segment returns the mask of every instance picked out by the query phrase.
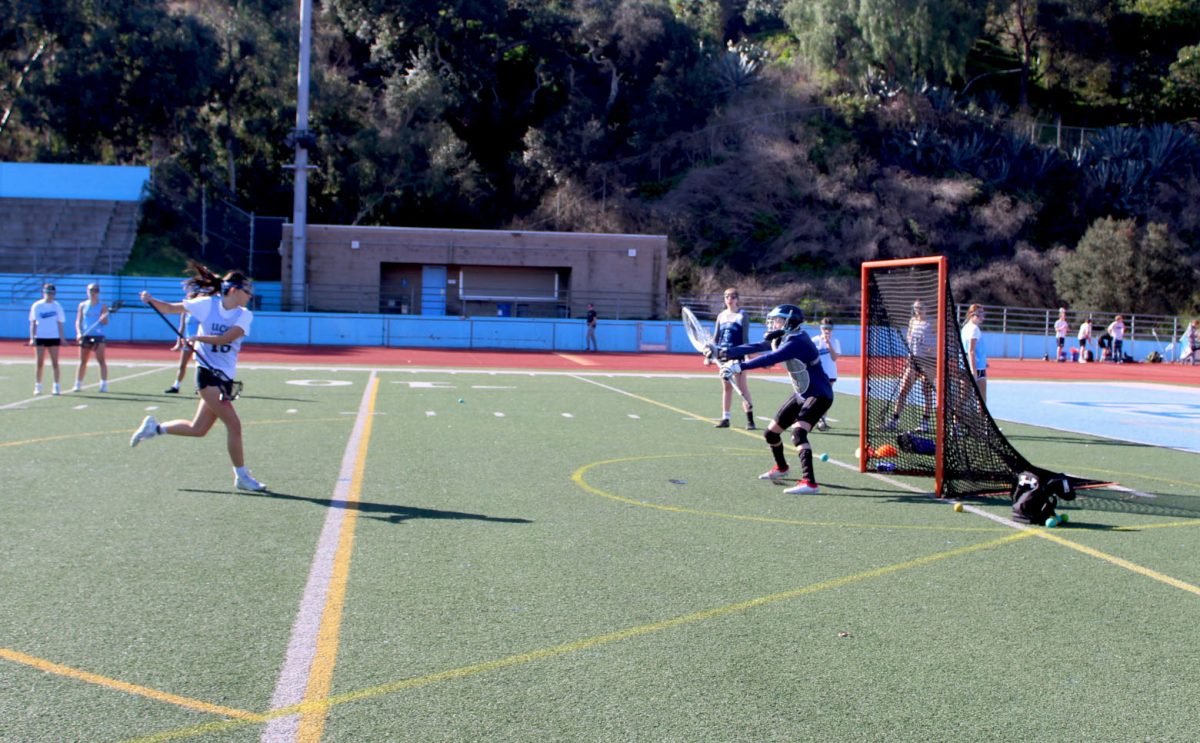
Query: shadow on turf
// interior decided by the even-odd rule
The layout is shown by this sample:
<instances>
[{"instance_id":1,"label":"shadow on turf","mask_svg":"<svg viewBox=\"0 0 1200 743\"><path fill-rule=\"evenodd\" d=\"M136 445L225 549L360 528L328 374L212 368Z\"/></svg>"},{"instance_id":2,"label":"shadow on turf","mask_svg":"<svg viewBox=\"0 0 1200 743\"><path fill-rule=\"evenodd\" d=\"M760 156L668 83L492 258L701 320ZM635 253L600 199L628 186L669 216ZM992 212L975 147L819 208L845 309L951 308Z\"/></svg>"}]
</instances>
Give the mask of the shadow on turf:
<instances>
[{"instance_id":1,"label":"shadow on turf","mask_svg":"<svg viewBox=\"0 0 1200 743\"><path fill-rule=\"evenodd\" d=\"M1110 525L1081 522L1082 514L1088 512L1106 512L1174 518L1200 519L1200 497L1163 494L1146 494L1153 497L1148 497L1096 489L1080 491L1074 505L1065 507L1074 517L1070 528L1108 530L1115 528ZM885 497L890 502L919 505L943 506L947 501L933 498L925 494L898 494L893 490L882 488L849 487L822 483L822 490L838 491L838 497L864 498ZM1011 499L1006 496L994 497L976 496L966 499L970 503L992 506L1011 506Z\"/></svg>"},{"instance_id":2,"label":"shadow on turf","mask_svg":"<svg viewBox=\"0 0 1200 743\"><path fill-rule=\"evenodd\" d=\"M533 522L529 519L494 517L479 514L367 502L336 504L330 499L306 497L271 491L257 492L236 492L217 490L179 488L180 492L271 498L284 500L301 501L328 508L353 508L368 518L399 524L414 519L449 520L475 520L499 523L528 524Z\"/></svg>"}]
</instances>

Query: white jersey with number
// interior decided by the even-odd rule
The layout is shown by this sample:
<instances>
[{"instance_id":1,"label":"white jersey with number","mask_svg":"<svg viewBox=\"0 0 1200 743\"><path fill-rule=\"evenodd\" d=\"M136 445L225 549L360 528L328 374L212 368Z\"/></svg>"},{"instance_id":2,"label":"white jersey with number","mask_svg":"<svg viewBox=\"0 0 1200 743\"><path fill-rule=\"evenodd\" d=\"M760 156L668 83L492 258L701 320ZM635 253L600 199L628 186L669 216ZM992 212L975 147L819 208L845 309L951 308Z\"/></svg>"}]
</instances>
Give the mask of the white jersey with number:
<instances>
[{"instance_id":1,"label":"white jersey with number","mask_svg":"<svg viewBox=\"0 0 1200 743\"><path fill-rule=\"evenodd\" d=\"M31 307L29 317L31 323L35 323L36 332L35 337L39 339L60 339L60 324L65 322L65 314L60 304L56 301L47 301L43 299L34 303Z\"/></svg>"},{"instance_id":2,"label":"white jersey with number","mask_svg":"<svg viewBox=\"0 0 1200 743\"><path fill-rule=\"evenodd\" d=\"M236 376L237 359L244 338L249 335L253 315L251 311L243 307L228 309L223 308L220 296L204 296L183 301L185 311L200 324L198 335L219 336L234 326L242 328L244 335L231 343L222 345L210 344L197 344L198 352L209 366L232 379Z\"/></svg>"}]
</instances>

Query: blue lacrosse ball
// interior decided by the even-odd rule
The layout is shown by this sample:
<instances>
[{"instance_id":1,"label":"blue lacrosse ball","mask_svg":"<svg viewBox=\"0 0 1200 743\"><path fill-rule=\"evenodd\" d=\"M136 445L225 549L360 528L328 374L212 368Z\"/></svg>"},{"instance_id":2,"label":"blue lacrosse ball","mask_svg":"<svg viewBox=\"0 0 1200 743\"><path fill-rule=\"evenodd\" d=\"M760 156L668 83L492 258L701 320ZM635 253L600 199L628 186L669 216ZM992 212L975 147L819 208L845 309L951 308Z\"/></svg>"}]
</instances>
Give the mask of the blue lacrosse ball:
<instances>
[{"instance_id":1,"label":"blue lacrosse ball","mask_svg":"<svg viewBox=\"0 0 1200 743\"><path fill-rule=\"evenodd\" d=\"M458 401L459 404L463 404L464 403L464 399L463 398L459 398Z\"/></svg>"},{"instance_id":2,"label":"blue lacrosse ball","mask_svg":"<svg viewBox=\"0 0 1200 743\"><path fill-rule=\"evenodd\" d=\"M827 462L829 460L829 456L828 453L823 453L819 455L819 460L823 462Z\"/></svg>"},{"instance_id":3,"label":"blue lacrosse ball","mask_svg":"<svg viewBox=\"0 0 1200 743\"><path fill-rule=\"evenodd\" d=\"M1057 526L1059 522L1058 517L1051 517L1046 520L1045 525L1048 528L1053 528Z\"/></svg>"}]
</instances>

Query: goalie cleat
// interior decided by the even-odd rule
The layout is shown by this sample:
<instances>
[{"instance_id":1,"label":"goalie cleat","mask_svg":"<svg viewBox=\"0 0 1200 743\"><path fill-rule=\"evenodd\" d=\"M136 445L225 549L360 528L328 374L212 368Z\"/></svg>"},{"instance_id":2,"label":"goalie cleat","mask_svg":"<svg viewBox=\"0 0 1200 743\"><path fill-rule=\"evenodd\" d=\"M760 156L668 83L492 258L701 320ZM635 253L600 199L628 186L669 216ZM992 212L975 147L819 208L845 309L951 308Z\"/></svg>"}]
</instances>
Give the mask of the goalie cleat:
<instances>
[{"instance_id":1,"label":"goalie cleat","mask_svg":"<svg viewBox=\"0 0 1200 743\"><path fill-rule=\"evenodd\" d=\"M714 428L730 428L730 421L727 417L717 422L714 426Z\"/></svg>"},{"instance_id":2,"label":"goalie cleat","mask_svg":"<svg viewBox=\"0 0 1200 743\"><path fill-rule=\"evenodd\" d=\"M139 427L133 434L130 440L130 447L135 447L142 441L159 435L158 425L153 416L146 416Z\"/></svg>"},{"instance_id":3,"label":"goalie cleat","mask_svg":"<svg viewBox=\"0 0 1200 743\"><path fill-rule=\"evenodd\" d=\"M816 483L810 480L802 480L793 487L784 490L784 494L814 494L819 492L819 489Z\"/></svg>"},{"instance_id":4,"label":"goalie cleat","mask_svg":"<svg viewBox=\"0 0 1200 743\"><path fill-rule=\"evenodd\" d=\"M829 427L824 417L819 419L816 425L816 429L819 431L827 431Z\"/></svg>"},{"instance_id":5,"label":"goalie cleat","mask_svg":"<svg viewBox=\"0 0 1200 743\"><path fill-rule=\"evenodd\" d=\"M255 492L267 491L267 486L257 480L248 472L245 474L235 474L235 487L241 490Z\"/></svg>"},{"instance_id":6,"label":"goalie cleat","mask_svg":"<svg viewBox=\"0 0 1200 743\"><path fill-rule=\"evenodd\" d=\"M790 470L786 468L781 470L778 466L774 466L771 470L760 475L757 479L774 481L788 477Z\"/></svg>"}]
</instances>

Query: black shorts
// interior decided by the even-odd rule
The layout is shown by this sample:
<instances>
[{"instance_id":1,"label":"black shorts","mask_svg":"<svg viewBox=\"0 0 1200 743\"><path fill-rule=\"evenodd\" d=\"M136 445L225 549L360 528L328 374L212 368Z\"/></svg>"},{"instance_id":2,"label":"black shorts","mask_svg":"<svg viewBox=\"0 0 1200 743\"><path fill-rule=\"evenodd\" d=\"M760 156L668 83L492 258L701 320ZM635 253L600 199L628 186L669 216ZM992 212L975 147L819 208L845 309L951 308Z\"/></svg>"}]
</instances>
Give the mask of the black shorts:
<instances>
[{"instance_id":1,"label":"black shorts","mask_svg":"<svg viewBox=\"0 0 1200 743\"><path fill-rule=\"evenodd\" d=\"M815 428L817 422L822 418L832 405L832 399L821 397L810 397L800 398L793 393L777 411L774 418L775 422L785 431L798 421L804 421L810 425L810 429Z\"/></svg>"},{"instance_id":2,"label":"black shorts","mask_svg":"<svg viewBox=\"0 0 1200 743\"><path fill-rule=\"evenodd\" d=\"M204 366L198 364L196 372L196 389L199 391L209 387L214 387L218 388L224 398L231 398L233 395L233 381L221 374L219 374Z\"/></svg>"},{"instance_id":3,"label":"black shorts","mask_svg":"<svg viewBox=\"0 0 1200 743\"><path fill-rule=\"evenodd\" d=\"M986 369L978 370L975 375L975 379L986 379Z\"/></svg>"},{"instance_id":4,"label":"black shorts","mask_svg":"<svg viewBox=\"0 0 1200 743\"><path fill-rule=\"evenodd\" d=\"M1065 343L1065 337L1057 337L1057 347L1059 348L1063 348Z\"/></svg>"},{"instance_id":5,"label":"black shorts","mask_svg":"<svg viewBox=\"0 0 1200 743\"><path fill-rule=\"evenodd\" d=\"M35 338L35 346L40 347L57 347L61 345L61 339L57 338Z\"/></svg>"},{"instance_id":6,"label":"black shorts","mask_svg":"<svg viewBox=\"0 0 1200 743\"><path fill-rule=\"evenodd\" d=\"M88 335L80 338L78 342L81 347L86 348L93 348L99 345L106 343L106 337L101 335L100 336L94 335Z\"/></svg>"}]
</instances>

